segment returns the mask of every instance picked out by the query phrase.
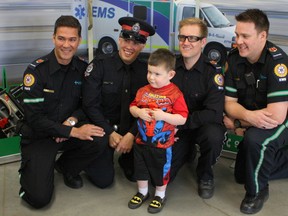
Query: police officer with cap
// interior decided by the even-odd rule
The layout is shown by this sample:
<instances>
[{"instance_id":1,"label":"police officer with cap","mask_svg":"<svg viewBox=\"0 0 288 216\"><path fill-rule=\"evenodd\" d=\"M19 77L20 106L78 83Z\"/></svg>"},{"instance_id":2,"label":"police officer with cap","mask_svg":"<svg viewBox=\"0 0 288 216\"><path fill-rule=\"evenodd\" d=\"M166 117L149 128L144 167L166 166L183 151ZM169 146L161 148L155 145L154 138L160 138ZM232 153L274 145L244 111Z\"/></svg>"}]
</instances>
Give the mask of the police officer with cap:
<instances>
[{"instance_id":1,"label":"police officer with cap","mask_svg":"<svg viewBox=\"0 0 288 216\"><path fill-rule=\"evenodd\" d=\"M86 113L94 124L104 128L105 133L109 136L109 142L106 144L110 146L110 156L112 161L114 150L122 154L119 158L120 165L124 170L124 174L129 180L133 180L133 154L131 150L137 130L136 121L132 117L129 111L129 106L139 88L147 84L147 63L137 57L144 48L148 37L154 35L155 31L153 27L144 21L133 17L122 17L118 21L122 28L118 41L118 52L101 56L95 57L86 69L84 82L83 95L83 108Z\"/></svg>"},{"instance_id":2,"label":"police officer with cap","mask_svg":"<svg viewBox=\"0 0 288 216\"><path fill-rule=\"evenodd\" d=\"M151 36L155 34L155 31L153 27L142 20L131 17L121 17L118 22L122 26L122 30L120 34L120 37L127 39L132 39L141 43L144 44L146 43L148 35L149 36Z\"/></svg>"}]
</instances>

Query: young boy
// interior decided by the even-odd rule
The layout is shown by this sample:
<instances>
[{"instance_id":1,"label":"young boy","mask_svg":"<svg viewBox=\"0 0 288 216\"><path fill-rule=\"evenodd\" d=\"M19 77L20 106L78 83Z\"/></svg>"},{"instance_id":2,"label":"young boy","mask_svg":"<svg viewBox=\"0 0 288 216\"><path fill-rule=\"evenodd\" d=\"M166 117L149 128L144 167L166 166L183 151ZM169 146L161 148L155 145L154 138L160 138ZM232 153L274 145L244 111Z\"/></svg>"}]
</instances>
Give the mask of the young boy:
<instances>
[{"instance_id":1,"label":"young boy","mask_svg":"<svg viewBox=\"0 0 288 216\"><path fill-rule=\"evenodd\" d=\"M174 77L175 73L174 69L176 60L174 54L166 49L158 49L149 56L148 63L148 70L147 77L149 84L141 88L137 92L136 97L130 106L130 111L132 115L138 119L137 121L139 133L136 137L136 145L134 145L134 155L135 177L137 181L138 188L138 192L128 203L128 208L135 209L141 206L143 202L149 198L148 187L148 179L151 179L153 185L157 185L155 195L148 208L148 213L157 213L161 211L166 200L165 195L166 188L170 178L170 172L172 157L172 146L174 143L174 136L177 125L183 125L187 119L188 111L183 95L176 85L169 81Z\"/></svg>"}]
</instances>

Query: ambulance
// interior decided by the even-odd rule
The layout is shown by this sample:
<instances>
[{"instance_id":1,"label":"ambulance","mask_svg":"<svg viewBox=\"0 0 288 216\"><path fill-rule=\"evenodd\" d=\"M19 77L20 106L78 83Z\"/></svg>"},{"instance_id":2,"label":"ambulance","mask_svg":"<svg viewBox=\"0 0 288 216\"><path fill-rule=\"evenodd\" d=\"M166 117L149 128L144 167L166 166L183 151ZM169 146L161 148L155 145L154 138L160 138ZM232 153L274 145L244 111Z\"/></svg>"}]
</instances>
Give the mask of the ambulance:
<instances>
[{"instance_id":1,"label":"ambulance","mask_svg":"<svg viewBox=\"0 0 288 216\"><path fill-rule=\"evenodd\" d=\"M234 32L235 28L222 13L213 5L206 3L199 3L192 0L103 0L94 0L89 5L87 0L73 0L71 8L73 15L81 22L83 29L83 45L87 44L87 32L88 27L93 28L92 40L93 46L99 53L111 53L117 50L117 43L121 27L118 23L119 18L125 16L137 17L146 21L155 28L156 34L148 39L145 48L143 52L149 53L159 48L166 48L176 53L179 52L177 36L179 21L188 17L199 17L207 23L208 27L208 33L207 44L202 51L211 59L222 65L226 58L228 52L232 47L235 41L235 36ZM93 21L88 22L88 17L93 18ZM87 12L90 8L90 13Z\"/></svg>"}]
</instances>

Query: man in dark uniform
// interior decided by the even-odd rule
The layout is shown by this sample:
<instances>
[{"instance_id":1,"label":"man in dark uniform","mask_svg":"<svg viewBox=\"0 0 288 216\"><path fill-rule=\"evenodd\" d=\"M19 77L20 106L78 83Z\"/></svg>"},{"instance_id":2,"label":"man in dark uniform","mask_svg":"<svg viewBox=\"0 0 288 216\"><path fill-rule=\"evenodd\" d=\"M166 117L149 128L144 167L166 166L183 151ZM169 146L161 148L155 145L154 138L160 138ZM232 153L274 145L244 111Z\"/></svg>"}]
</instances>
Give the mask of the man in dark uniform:
<instances>
[{"instance_id":1,"label":"man in dark uniform","mask_svg":"<svg viewBox=\"0 0 288 216\"><path fill-rule=\"evenodd\" d=\"M214 63L209 62L208 58L200 52L205 45L208 32L206 24L201 20L197 18L187 18L179 22L179 48L181 56L177 58L176 65L176 75L172 80L180 89L183 93L188 107L189 113L185 126L178 126L179 130L175 136L180 138L174 145L177 155L173 158L177 160L176 165L185 162L185 157L193 157L195 154L195 144L199 144L200 154L196 171L198 179L198 193L201 198L206 199L211 198L214 193L214 177L212 167L216 162L220 155L225 137L226 130L223 124L224 92L224 81L221 71L221 67L217 67ZM182 159L177 158L181 155Z\"/></svg>"},{"instance_id":2,"label":"man in dark uniform","mask_svg":"<svg viewBox=\"0 0 288 216\"><path fill-rule=\"evenodd\" d=\"M227 116L224 117L224 122L227 128L232 130L240 127L245 128L244 137L243 141L239 145L235 168L235 177L237 182L245 184L246 194L240 206L241 213L252 214L259 212L262 208L264 203L269 197L268 179L272 179L288 177L288 153L287 148L288 140L287 119L288 97L288 78L287 74L288 58L286 54L278 47L268 41L269 21L267 15L262 11L258 9L249 9L236 16L237 23L235 31L237 48L230 53L228 60L228 67L225 77L226 86L225 109Z\"/></svg>"},{"instance_id":3,"label":"man in dark uniform","mask_svg":"<svg viewBox=\"0 0 288 216\"><path fill-rule=\"evenodd\" d=\"M83 108L93 123L103 128L105 132L109 137L109 141L111 156L116 151L123 154L119 158L120 165L124 170L125 175L129 180L133 180L133 154L131 150L134 138L137 132L137 128L135 119L131 117L129 110L129 105L135 97L137 90L141 87L147 84L147 63L139 59L138 56L145 46L147 38L155 33L154 28L142 20L131 17L124 17L119 19L119 23L122 27L119 37L119 52L95 58L88 66L85 73L85 81L83 87Z\"/></svg>"},{"instance_id":4,"label":"man in dark uniform","mask_svg":"<svg viewBox=\"0 0 288 216\"><path fill-rule=\"evenodd\" d=\"M37 60L30 64L24 73L23 90L23 103L25 118L23 124L19 124L21 140L21 166L19 170L21 186L19 196L34 208L41 208L47 205L51 200L54 187L54 167L63 174L65 184L69 187L74 188L80 188L83 184L81 176L78 174L84 169L94 184L102 188L110 185L113 181L113 164L107 158L106 153L108 149L107 141L108 137L103 135L105 134L102 128L89 124L80 124L86 118L84 113L81 109L81 87L87 63L74 56L81 41L81 26L78 20L71 16L61 16L56 21L54 29L53 40L55 47L51 53ZM89 172L101 172L105 170L101 176L93 179ZM63 151L55 166L55 159L59 150ZM99 164L98 167L90 167L91 163L95 161ZM101 169L95 169L101 167Z\"/></svg>"}]
</instances>

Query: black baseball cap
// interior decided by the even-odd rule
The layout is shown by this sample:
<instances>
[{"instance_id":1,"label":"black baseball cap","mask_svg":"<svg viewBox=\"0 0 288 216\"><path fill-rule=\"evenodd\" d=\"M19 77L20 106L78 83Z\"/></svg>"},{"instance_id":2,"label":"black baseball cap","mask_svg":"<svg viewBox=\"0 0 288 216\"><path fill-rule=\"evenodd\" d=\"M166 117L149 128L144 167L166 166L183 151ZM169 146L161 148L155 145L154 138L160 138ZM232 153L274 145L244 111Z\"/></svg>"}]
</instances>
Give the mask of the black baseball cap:
<instances>
[{"instance_id":1,"label":"black baseball cap","mask_svg":"<svg viewBox=\"0 0 288 216\"><path fill-rule=\"evenodd\" d=\"M140 43L145 44L147 40L147 37L151 36L155 34L155 29L149 24L143 20L137 18L131 17L123 17L118 20L119 23L122 27L122 29L120 33L120 37L126 39L130 39Z\"/></svg>"}]
</instances>

